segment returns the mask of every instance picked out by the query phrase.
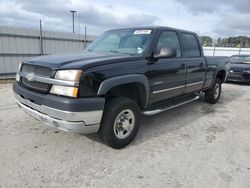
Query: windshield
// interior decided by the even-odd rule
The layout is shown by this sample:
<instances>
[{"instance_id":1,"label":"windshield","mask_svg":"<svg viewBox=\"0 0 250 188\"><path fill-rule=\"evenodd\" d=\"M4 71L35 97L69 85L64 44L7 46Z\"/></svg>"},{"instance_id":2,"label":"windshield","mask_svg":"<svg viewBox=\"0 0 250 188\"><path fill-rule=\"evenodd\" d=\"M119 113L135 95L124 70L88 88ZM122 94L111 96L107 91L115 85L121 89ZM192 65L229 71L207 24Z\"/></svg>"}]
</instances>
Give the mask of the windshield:
<instances>
[{"instance_id":1,"label":"windshield","mask_svg":"<svg viewBox=\"0 0 250 188\"><path fill-rule=\"evenodd\" d=\"M250 56L234 56L232 57L231 58L231 63L250 63Z\"/></svg>"},{"instance_id":2,"label":"windshield","mask_svg":"<svg viewBox=\"0 0 250 188\"><path fill-rule=\"evenodd\" d=\"M126 54L137 55L141 55L145 52L149 45L152 37L152 30L138 29L126 29L122 30L118 30L108 31L103 34L99 37L91 44L90 44L86 50L88 51L99 52L106 52L117 53Z\"/></svg>"}]
</instances>

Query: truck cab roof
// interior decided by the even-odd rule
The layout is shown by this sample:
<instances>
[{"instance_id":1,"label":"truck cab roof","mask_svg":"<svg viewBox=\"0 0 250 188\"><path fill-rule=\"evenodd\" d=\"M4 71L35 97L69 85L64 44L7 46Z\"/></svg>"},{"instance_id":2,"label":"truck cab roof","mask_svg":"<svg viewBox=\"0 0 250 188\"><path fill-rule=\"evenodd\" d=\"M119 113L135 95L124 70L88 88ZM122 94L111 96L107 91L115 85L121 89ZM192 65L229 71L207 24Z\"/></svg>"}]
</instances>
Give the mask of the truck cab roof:
<instances>
[{"instance_id":1,"label":"truck cab roof","mask_svg":"<svg viewBox=\"0 0 250 188\"><path fill-rule=\"evenodd\" d=\"M130 27L115 29L107 30L110 31L124 30L128 29L129 31L129 29L142 30L173 30L179 32L185 32L195 34L197 33L190 31L176 28L172 27L162 26L141 26L139 27Z\"/></svg>"}]
</instances>

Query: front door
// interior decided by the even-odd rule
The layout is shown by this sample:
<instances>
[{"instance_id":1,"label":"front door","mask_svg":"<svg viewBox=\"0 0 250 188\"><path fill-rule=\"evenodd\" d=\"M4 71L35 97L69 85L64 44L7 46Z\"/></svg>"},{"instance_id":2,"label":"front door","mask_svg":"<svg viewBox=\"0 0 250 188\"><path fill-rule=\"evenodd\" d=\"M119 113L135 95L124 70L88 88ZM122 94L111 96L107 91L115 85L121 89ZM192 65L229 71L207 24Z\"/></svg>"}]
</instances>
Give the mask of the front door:
<instances>
[{"instance_id":1,"label":"front door","mask_svg":"<svg viewBox=\"0 0 250 188\"><path fill-rule=\"evenodd\" d=\"M177 54L175 58L160 58L154 63L149 65L150 72L149 73L150 95L149 103L151 104L159 101L167 99L183 94L185 90L186 76L186 69L185 60L182 56L178 34L174 31L162 31L159 37L158 42L154 51L156 55L162 47L173 48L176 50Z\"/></svg>"}]
</instances>

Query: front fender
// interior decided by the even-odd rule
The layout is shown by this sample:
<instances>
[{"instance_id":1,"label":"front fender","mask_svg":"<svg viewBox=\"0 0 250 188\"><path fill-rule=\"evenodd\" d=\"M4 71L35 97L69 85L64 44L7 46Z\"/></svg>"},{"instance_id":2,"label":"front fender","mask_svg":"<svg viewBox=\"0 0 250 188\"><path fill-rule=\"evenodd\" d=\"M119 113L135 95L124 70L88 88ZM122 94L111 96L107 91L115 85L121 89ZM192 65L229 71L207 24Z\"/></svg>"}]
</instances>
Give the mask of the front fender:
<instances>
[{"instance_id":1,"label":"front fender","mask_svg":"<svg viewBox=\"0 0 250 188\"><path fill-rule=\"evenodd\" d=\"M104 95L111 89L116 86L122 85L124 84L135 83L139 83L143 85L145 87L146 95L145 107L147 106L149 98L149 85L148 80L145 75L137 74L130 74L132 75L127 75L119 76L111 78L108 79L103 81L100 86L98 90L97 95L100 96Z\"/></svg>"}]
</instances>

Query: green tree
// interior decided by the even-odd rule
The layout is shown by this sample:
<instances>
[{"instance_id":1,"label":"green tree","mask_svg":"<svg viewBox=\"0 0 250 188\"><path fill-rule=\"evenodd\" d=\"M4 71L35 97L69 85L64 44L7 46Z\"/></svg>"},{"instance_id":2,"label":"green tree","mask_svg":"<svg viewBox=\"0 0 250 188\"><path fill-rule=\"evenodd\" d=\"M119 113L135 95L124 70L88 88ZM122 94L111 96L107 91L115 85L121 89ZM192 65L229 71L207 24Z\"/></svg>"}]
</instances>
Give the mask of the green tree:
<instances>
[{"instance_id":1,"label":"green tree","mask_svg":"<svg viewBox=\"0 0 250 188\"><path fill-rule=\"evenodd\" d=\"M211 37L209 36L202 36L201 35L200 40L203 46L213 46L213 41Z\"/></svg>"},{"instance_id":2,"label":"green tree","mask_svg":"<svg viewBox=\"0 0 250 188\"><path fill-rule=\"evenodd\" d=\"M234 47L249 48L250 46L250 37L244 36L237 36L239 37L234 37L222 38L218 38L217 43L217 45L215 46L222 47Z\"/></svg>"}]
</instances>

